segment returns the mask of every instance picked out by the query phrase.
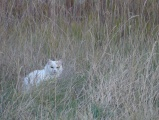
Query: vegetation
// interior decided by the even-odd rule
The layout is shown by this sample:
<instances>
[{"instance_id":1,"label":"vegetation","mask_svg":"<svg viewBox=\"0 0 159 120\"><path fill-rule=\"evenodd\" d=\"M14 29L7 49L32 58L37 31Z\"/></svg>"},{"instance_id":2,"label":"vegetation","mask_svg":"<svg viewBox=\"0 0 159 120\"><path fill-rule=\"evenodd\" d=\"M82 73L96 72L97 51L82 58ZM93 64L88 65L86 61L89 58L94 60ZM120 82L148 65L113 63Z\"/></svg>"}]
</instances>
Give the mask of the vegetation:
<instances>
[{"instance_id":1,"label":"vegetation","mask_svg":"<svg viewBox=\"0 0 159 120\"><path fill-rule=\"evenodd\" d=\"M111 119L124 120L157 120L159 112L159 39L158 35L159 29L159 20L158 16L159 12L158 0L85 0L81 1L71 0L0 0L0 78L0 119L14 120L18 119L23 120L49 120L53 119L62 120L107 120ZM64 62L64 71L62 76L57 80L51 80L43 83L32 91L27 93L21 92L21 83L24 76L33 70L38 69L42 69L48 58L54 58L58 59L62 58Z\"/></svg>"}]
</instances>

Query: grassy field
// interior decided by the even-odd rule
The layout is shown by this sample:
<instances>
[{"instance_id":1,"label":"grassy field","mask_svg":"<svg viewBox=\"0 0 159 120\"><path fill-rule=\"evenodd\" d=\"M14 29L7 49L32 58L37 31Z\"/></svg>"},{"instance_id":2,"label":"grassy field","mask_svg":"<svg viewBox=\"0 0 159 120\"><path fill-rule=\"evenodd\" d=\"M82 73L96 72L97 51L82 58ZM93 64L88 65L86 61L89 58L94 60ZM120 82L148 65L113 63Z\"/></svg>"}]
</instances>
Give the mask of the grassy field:
<instances>
[{"instance_id":1,"label":"grassy field","mask_svg":"<svg viewBox=\"0 0 159 120\"><path fill-rule=\"evenodd\" d=\"M85 0L85 3L75 3L71 4L70 0L66 0L66 3L56 0L54 2L33 0L31 3L24 0L23 2L8 0L6 5L5 0L1 0L0 27L0 119L3 120L88 120L159 120L159 106L159 28L158 13L159 9L157 1L135 0L137 1L125 0L105 0L96 1ZM21 83L25 75L36 69L42 69L49 58L63 59L64 70L61 77L57 80L51 80L43 83L32 91L27 93L21 93ZM79 5L81 9L77 9Z\"/></svg>"}]
</instances>

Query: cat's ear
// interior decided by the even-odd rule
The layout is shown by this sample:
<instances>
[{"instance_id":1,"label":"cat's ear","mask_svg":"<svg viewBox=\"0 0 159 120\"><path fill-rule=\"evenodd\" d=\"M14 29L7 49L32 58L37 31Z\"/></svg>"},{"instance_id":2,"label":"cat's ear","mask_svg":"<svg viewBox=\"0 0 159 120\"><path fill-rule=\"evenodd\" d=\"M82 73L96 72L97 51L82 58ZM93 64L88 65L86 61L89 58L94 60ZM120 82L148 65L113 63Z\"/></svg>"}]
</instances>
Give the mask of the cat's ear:
<instances>
[{"instance_id":1,"label":"cat's ear","mask_svg":"<svg viewBox=\"0 0 159 120\"><path fill-rule=\"evenodd\" d=\"M61 66L63 62L61 58L58 62Z\"/></svg>"},{"instance_id":2,"label":"cat's ear","mask_svg":"<svg viewBox=\"0 0 159 120\"><path fill-rule=\"evenodd\" d=\"M52 60L50 59L49 58L47 64L51 64Z\"/></svg>"}]
</instances>

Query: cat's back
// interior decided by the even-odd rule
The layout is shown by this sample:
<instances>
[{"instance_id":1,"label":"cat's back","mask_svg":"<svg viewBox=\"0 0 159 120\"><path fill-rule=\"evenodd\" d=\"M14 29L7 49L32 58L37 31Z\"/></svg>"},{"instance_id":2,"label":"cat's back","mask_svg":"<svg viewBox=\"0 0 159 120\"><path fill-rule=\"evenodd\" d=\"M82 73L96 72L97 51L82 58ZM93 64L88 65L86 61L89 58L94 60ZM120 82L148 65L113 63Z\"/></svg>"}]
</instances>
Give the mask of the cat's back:
<instances>
[{"instance_id":1,"label":"cat's back","mask_svg":"<svg viewBox=\"0 0 159 120\"><path fill-rule=\"evenodd\" d=\"M32 72L27 75L24 79L24 84L32 84L37 83L42 79L44 78L45 74L44 70L36 70Z\"/></svg>"}]
</instances>

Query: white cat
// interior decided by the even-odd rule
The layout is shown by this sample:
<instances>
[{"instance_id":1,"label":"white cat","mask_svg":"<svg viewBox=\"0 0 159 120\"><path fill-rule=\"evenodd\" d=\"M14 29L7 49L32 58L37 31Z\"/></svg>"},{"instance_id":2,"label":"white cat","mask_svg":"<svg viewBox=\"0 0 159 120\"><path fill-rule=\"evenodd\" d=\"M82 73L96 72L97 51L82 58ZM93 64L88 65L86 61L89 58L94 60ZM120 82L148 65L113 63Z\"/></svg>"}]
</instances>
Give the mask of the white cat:
<instances>
[{"instance_id":1,"label":"white cat","mask_svg":"<svg viewBox=\"0 0 159 120\"><path fill-rule=\"evenodd\" d=\"M44 69L40 70L36 70L30 73L24 78L23 85L23 89L26 90L30 89L31 86L37 86L40 82L50 79L58 78L62 72L63 70L62 64L62 60L56 61L48 60L47 64L45 65Z\"/></svg>"}]
</instances>

